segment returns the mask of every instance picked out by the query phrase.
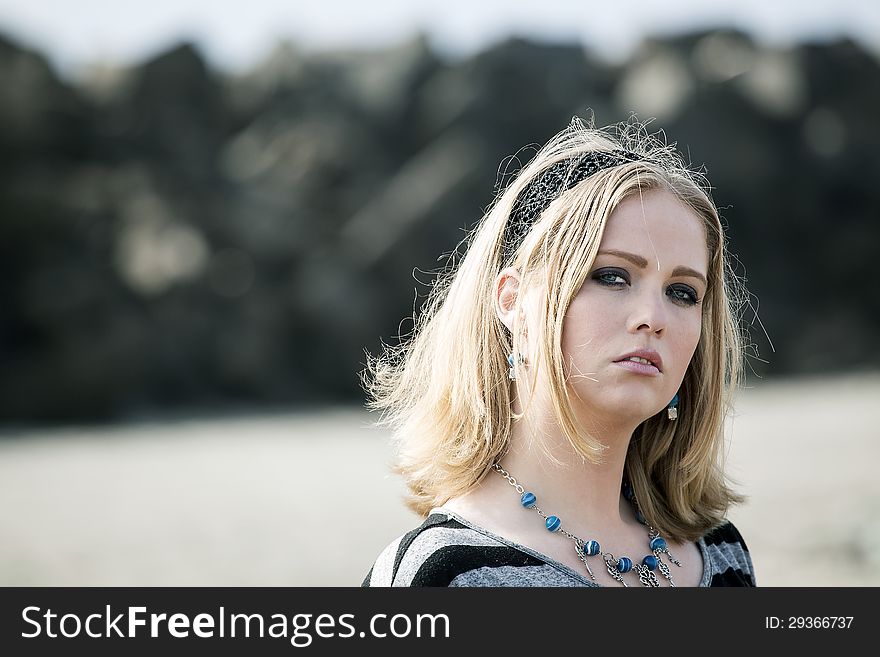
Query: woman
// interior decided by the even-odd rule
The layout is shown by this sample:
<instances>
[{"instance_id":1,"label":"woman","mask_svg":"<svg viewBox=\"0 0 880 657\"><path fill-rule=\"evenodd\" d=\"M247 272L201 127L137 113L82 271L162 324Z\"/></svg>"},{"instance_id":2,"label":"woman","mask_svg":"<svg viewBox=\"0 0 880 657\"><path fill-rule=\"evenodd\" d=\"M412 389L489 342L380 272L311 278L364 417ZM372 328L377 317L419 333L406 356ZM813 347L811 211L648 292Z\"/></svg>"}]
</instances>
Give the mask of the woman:
<instances>
[{"instance_id":1,"label":"woman","mask_svg":"<svg viewBox=\"0 0 880 657\"><path fill-rule=\"evenodd\" d=\"M397 449L396 469L409 484L408 506L426 518L421 526L393 541L377 559L364 581L363 586L754 586L753 568L745 542L724 514L743 498L730 489L722 472L723 428L731 393L739 382L742 342L736 318L738 287L728 265L721 223L702 176L687 169L676 152L631 123L600 131L577 120L543 147L498 198L472 234L465 258L436 284L409 342L369 361L364 380L373 408L384 411L380 423L392 426Z\"/></svg>"}]
</instances>

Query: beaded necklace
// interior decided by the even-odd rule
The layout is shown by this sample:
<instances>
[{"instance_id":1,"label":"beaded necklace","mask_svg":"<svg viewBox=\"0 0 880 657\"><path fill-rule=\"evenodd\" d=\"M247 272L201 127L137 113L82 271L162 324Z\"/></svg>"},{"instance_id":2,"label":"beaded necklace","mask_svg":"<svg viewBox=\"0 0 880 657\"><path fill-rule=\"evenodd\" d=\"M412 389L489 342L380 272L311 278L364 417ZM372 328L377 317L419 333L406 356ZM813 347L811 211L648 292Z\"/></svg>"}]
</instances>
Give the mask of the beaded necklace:
<instances>
[{"instance_id":1,"label":"beaded necklace","mask_svg":"<svg viewBox=\"0 0 880 657\"><path fill-rule=\"evenodd\" d=\"M592 580L597 581L588 561L588 557L600 555L610 576L625 587L629 586L622 577L626 573L634 569L641 584L647 587L660 587L659 581L654 571L658 570L669 582L671 586L675 586L669 567L660 558L664 553L669 561L681 568L681 563L675 559L669 551L665 540L661 537L659 532L646 521L640 511L631 487L625 481L623 487L624 495L633 506L639 521L648 528L648 544L651 554L646 555L639 564L626 556L616 557L611 552L602 552L599 543L594 540L584 540L562 528L561 520L556 515L547 515L537 504L537 499L533 492L528 492L498 463L494 463L493 468L512 485L521 496L522 507L533 509L544 519L547 530L551 532L560 532L568 538L574 541L576 553L585 566Z\"/></svg>"}]
</instances>

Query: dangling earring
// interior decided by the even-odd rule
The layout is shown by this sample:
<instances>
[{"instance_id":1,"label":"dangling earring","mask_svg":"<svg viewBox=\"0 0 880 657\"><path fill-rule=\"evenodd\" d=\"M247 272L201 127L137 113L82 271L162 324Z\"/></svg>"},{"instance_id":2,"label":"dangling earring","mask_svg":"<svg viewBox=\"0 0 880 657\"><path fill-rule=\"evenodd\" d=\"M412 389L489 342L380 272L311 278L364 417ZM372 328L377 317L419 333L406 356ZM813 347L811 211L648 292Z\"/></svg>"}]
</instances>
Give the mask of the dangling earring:
<instances>
[{"instance_id":1,"label":"dangling earring","mask_svg":"<svg viewBox=\"0 0 880 657\"><path fill-rule=\"evenodd\" d=\"M677 407L680 400L679 396L677 393L666 408L669 421L670 420L676 420L678 416L678 412Z\"/></svg>"},{"instance_id":2,"label":"dangling earring","mask_svg":"<svg viewBox=\"0 0 880 657\"><path fill-rule=\"evenodd\" d=\"M510 353L507 358L507 360L509 367L509 380L516 380L516 372L515 370L516 364L523 365L526 361L525 357L520 353Z\"/></svg>"}]
</instances>

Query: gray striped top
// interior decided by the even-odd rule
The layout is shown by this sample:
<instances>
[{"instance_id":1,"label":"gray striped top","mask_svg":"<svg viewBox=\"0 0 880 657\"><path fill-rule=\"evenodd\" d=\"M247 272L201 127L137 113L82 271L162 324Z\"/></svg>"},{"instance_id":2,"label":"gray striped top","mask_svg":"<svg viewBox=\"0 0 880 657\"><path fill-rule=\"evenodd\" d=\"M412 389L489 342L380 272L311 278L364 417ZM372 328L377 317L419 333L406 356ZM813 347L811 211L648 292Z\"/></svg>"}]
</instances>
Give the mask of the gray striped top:
<instances>
[{"instance_id":1,"label":"gray striped top","mask_svg":"<svg viewBox=\"0 0 880 657\"><path fill-rule=\"evenodd\" d=\"M380 554L362 583L363 587L415 586L496 587L596 587L601 586L569 567L527 547L508 540L470 522L453 512L436 508L420 526L392 541ZM703 573L699 587L728 586L755 586L754 570L748 549L741 535L731 522L725 522L696 541L703 559Z\"/></svg>"}]
</instances>

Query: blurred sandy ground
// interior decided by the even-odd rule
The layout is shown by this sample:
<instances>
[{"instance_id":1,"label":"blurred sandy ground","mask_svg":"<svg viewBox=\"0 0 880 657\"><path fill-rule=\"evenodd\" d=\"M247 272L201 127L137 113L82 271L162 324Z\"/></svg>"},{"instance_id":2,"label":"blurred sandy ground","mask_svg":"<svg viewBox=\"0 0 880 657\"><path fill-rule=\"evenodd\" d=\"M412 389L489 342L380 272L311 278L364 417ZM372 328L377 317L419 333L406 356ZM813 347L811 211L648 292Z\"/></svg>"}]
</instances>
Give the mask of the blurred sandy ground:
<instances>
[{"instance_id":1,"label":"blurred sandy ground","mask_svg":"<svg viewBox=\"0 0 880 657\"><path fill-rule=\"evenodd\" d=\"M390 453L384 431L370 428L371 417L357 408L303 414L148 423L111 428L73 428L12 433L8 429L0 440L0 585L49 586L199 585L358 586L377 554L393 538L419 523L400 503L403 485L387 471ZM880 395L880 374L763 385L740 393L729 452L728 469L750 501L730 514L747 540L762 586L880 586L880 434L875 415Z\"/></svg>"}]
</instances>

